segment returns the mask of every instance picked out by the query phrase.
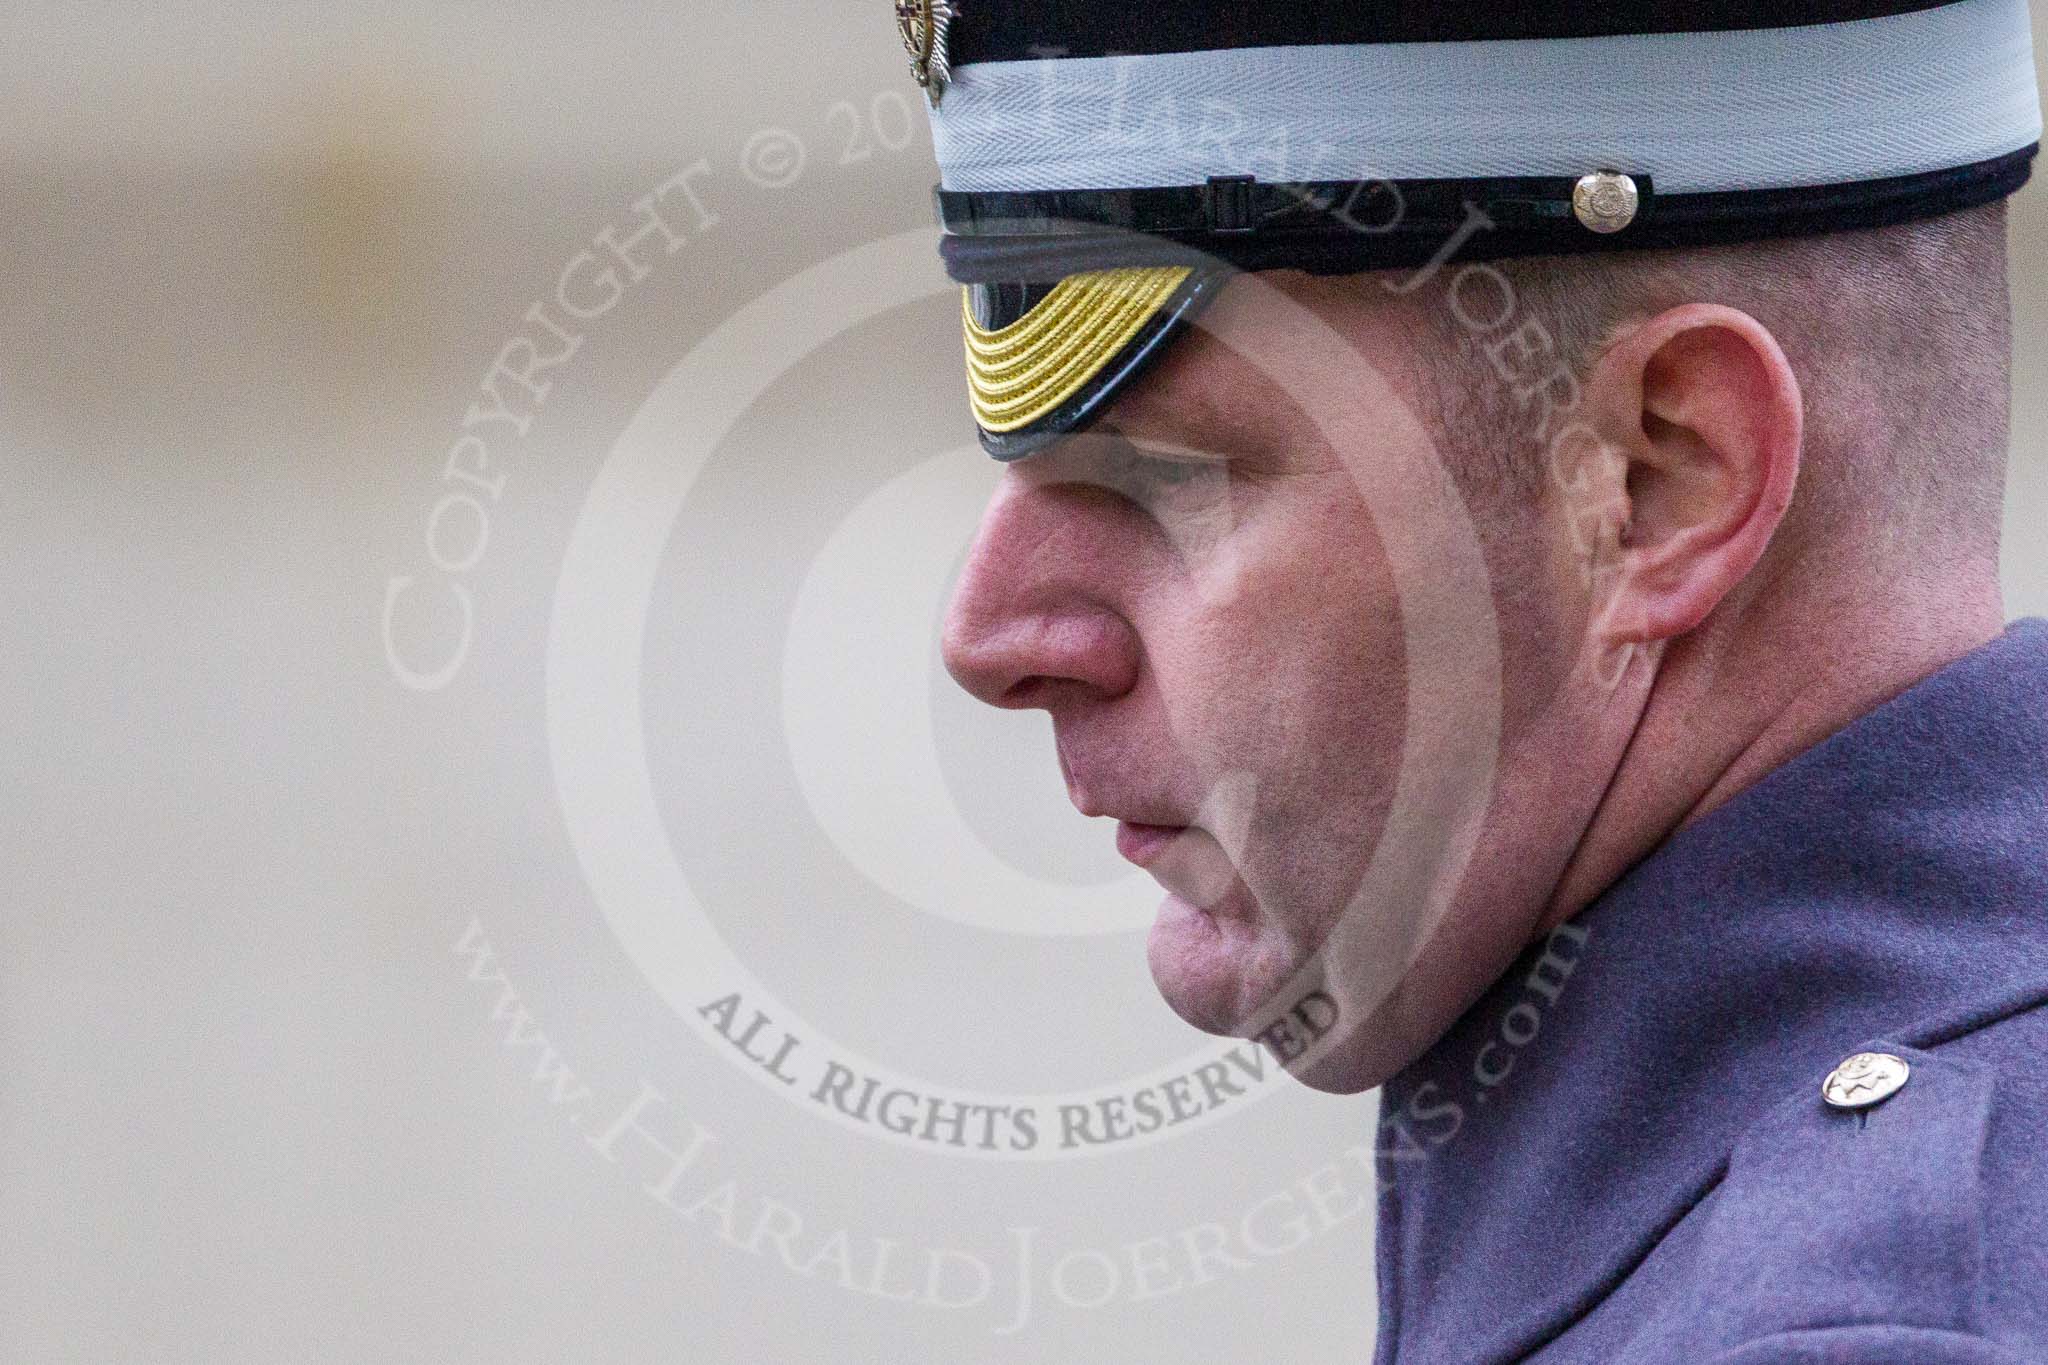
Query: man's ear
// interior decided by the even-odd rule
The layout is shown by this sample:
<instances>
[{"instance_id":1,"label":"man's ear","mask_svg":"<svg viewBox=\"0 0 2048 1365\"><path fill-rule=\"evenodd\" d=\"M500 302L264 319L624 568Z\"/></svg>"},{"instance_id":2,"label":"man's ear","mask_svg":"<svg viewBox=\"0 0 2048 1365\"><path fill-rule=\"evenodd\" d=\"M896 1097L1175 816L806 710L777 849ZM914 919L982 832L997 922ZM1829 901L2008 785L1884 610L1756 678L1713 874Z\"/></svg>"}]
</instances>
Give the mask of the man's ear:
<instances>
[{"instance_id":1,"label":"man's ear","mask_svg":"<svg viewBox=\"0 0 2048 1365\"><path fill-rule=\"evenodd\" d=\"M1587 377L1582 417L1601 449L1600 474L1577 484L1610 510L1600 521L1595 556L1594 626L1605 646L1648 644L1677 637L1697 627L1758 563L1790 504L1801 460L1803 413L1801 387L1777 341L1759 321L1729 306L1694 303L1670 309L1627 330L1599 356Z\"/></svg>"}]
</instances>

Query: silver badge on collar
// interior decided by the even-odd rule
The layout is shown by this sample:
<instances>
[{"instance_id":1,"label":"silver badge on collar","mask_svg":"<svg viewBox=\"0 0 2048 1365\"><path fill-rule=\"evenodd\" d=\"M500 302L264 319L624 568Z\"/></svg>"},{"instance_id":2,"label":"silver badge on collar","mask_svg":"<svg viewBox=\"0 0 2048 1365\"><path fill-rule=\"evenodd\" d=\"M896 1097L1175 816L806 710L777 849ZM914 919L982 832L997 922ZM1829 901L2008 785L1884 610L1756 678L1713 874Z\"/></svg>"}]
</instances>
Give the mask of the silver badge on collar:
<instances>
[{"instance_id":1,"label":"silver badge on collar","mask_svg":"<svg viewBox=\"0 0 2048 1365\"><path fill-rule=\"evenodd\" d=\"M1890 1097L1905 1085L1912 1069L1905 1060L1892 1054L1866 1052L1850 1056L1825 1079L1822 1094L1827 1105L1839 1109L1864 1109L1875 1105Z\"/></svg>"},{"instance_id":2,"label":"silver badge on collar","mask_svg":"<svg viewBox=\"0 0 2048 1365\"><path fill-rule=\"evenodd\" d=\"M955 14L951 0L894 0L898 30L910 57L913 76L933 107L937 106L950 79L947 51L947 29Z\"/></svg>"}]
</instances>

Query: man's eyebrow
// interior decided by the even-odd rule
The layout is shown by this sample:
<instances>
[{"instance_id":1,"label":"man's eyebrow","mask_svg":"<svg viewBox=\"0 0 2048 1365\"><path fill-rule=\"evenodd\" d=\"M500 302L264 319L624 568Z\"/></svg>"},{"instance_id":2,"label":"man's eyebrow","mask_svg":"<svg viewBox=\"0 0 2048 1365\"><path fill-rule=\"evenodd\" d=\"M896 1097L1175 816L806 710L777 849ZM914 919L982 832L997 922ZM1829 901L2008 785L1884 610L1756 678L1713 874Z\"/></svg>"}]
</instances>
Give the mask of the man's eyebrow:
<instances>
[{"instance_id":1,"label":"man's eyebrow","mask_svg":"<svg viewBox=\"0 0 2048 1365\"><path fill-rule=\"evenodd\" d=\"M1129 414L1123 412L1124 404L1119 404L1096 419L1089 429L1106 440L1119 443L1137 450L1167 450L1175 448L1174 442L1129 426ZM1119 420L1120 412L1124 416Z\"/></svg>"},{"instance_id":2,"label":"man's eyebrow","mask_svg":"<svg viewBox=\"0 0 2048 1365\"><path fill-rule=\"evenodd\" d=\"M1171 442L1130 430L1105 416L1096 421L1082 439L1084 445L1092 438L1098 448L1106 448L1115 453L1136 454L1141 456L1174 454L1182 449Z\"/></svg>"},{"instance_id":3,"label":"man's eyebrow","mask_svg":"<svg viewBox=\"0 0 2048 1365\"><path fill-rule=\"evenodd\" d=\"M1142 455L1193 461L1224 462L1246 457L1250 452L1238 448L1238 443L1231 440L1214 440L1198 443L1186 439L1178 432L1166 434L1134 430L1116 423L1106 414L1096 422L1095 429L1108 438Z\"/></svg>"}]
</instances>

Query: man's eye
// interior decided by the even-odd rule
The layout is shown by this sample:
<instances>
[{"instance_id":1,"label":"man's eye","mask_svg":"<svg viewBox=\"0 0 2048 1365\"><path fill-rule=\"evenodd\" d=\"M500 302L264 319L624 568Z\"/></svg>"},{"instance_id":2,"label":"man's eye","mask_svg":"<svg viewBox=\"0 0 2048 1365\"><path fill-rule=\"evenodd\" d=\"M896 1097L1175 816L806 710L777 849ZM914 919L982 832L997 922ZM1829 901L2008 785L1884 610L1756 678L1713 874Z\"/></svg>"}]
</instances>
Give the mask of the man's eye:
<instances>
[{"instance_id":1,"label":"man's eye","mask_svg":"<svg viewBox=\"0 0 2048 1365\"><path fill-rule=\"evenodd\" d=\"M1118 461L1117 480L1122 491L1136 500L1149 503L1163 497L1191 494L1200 491L1219 489L1224 481L1225 467L1221 461L1197 458L1166 458L1130 451Z\"/></svg>"},{"instance_id":2,"label":"man's eye","mask_svg":"<svg viewBox=\"0 0 2048 1365\"><path fill-rule=\"evenodd\" d=\"M1179 487L1206 476L1211 472L1211 462L1161 459L1152 457L1140 457L1141 476L1156 486Z\"/></svg>"}]
</instances>

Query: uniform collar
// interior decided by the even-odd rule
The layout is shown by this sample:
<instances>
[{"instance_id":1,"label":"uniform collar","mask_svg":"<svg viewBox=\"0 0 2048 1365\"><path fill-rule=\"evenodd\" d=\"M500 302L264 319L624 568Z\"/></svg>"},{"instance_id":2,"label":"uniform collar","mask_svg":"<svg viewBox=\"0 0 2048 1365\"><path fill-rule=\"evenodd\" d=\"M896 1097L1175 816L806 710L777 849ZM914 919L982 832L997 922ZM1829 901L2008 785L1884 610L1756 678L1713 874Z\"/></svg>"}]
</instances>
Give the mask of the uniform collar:
<instances>
[{"instance_id":1,"label":"uniform collar","mask_svg":"<svg viewBox=\"0 0 2048 1365\"><path fill-rule=\"evenodd\" d=\"M1817 1087L1829 1069L1874 1038L1926 1046L2048 993L2048 874L2037 845L2048 812L2048 621L2029 619L1836 733L1670 839L1546 942L1533 947L1428 1053L1387 1083L1381 1099L1379 1269L1383 1362L1515 1360L1539 1348L1606 1296L1718 1178L1736 1136L1770 1107Z\"/></svg>"}]
</instances>

